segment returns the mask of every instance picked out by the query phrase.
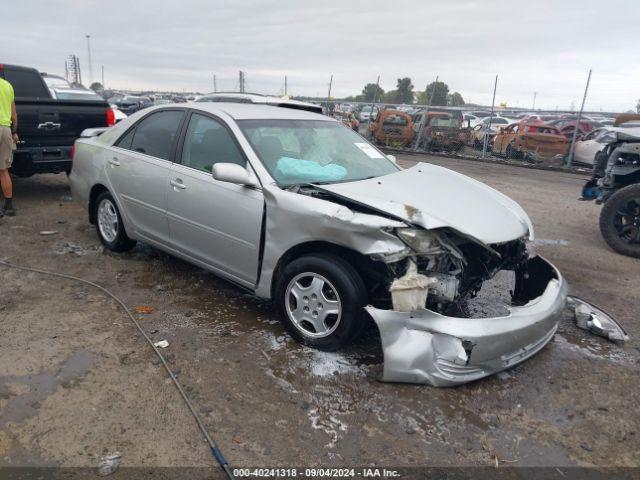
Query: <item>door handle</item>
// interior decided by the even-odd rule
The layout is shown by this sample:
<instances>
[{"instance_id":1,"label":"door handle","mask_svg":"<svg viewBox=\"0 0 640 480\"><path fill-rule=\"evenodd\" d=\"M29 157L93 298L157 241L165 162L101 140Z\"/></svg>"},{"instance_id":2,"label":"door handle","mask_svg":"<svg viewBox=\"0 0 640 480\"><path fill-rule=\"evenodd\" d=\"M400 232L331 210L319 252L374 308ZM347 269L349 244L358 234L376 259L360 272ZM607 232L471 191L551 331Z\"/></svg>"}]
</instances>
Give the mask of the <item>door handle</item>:
<instances>
[{"instance_id":1,"label":"door handle","mask_svg":"<svg viewBox=\"0 0 640 480\"><path fill-rule=\"evenodd\" d=\"M117 157L113 157L112 159L108 160L108 163L113 166L120 166L120 163Z\"/></svg>"},{"instance_id":2,"label":"door handle","mask_svg":"<svg viewBox=\"0 0 640 480\"><path fill-rule=\"evenodd\" d=\"M170 180L170 185L172 186L183 190L187 188L185 184L184 183L183 184L181 179Z\"/></svg>"}]
</instances>

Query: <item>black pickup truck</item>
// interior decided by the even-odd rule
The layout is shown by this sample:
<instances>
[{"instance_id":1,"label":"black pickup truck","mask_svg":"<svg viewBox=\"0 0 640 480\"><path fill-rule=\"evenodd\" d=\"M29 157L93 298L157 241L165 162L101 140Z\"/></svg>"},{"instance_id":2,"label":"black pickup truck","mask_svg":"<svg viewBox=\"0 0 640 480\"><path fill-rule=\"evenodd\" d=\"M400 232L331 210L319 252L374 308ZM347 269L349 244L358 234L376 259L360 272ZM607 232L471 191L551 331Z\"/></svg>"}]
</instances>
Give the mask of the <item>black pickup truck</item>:
<instances>
[{"instance_id":1,"label":"black pickup truck","mask_svg":"<svg viewBox=\"0 0 640 480\"><path fill-rule=\"evenodd\" d=\"M73 144L83 130L88 128L112 126L115 122L114 113L106 101L94 100L62 100L54 99L37 69L4 64L0 64L0 76L9 82L14 89L18 123L19 143L15 152L13 165L10 172L18 176L30 176L37 173L52 173L69 172L71 168Z\"/></svg>"}]
</instances>

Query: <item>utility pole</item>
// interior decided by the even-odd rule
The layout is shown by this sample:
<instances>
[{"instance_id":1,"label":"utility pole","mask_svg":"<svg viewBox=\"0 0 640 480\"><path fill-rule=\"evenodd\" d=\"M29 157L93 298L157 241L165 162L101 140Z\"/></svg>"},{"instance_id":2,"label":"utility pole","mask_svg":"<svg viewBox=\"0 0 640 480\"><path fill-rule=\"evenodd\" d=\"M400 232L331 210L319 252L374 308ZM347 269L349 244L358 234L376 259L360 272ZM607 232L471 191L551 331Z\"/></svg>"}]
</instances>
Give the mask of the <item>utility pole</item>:
<instances>
[{"instance_id":1,"label":"utility pole","mask_svg":"<svg viewBox=\"0 0 640 480\"><path fill-rule=\"evenodd\" d=\"M327 116L330 112L329 109L329 104L331 93L332 85L333 75L331 75L329 84L328 88L327 101Z\"/></svg>"},{"instance_id":2,"label":"utility pole","mask_svg":"<svg viewBox=\"0 0 640 480\"><path fill-rule=\"evenodd\" d=\"M533 99L532 110L535 110L536 100L538 92L534 91Z\"/></svg>"},{"instance_id":3,"label":"utility pole","mask_svg":"<svg viewBox=\"0 0 640 480\"><path fill-rule=\"evenodd\" d=\"M217 78L215 74L213 76L213 83L214 93L217 92Z\"/></svg>"},{"instance_id":4,"label":"utility pole","mask_svg":"<svg viewBox=\"0 0 640 480\"><path fill-rule=\"evenodd\" d=\"M85 35L85 36L87 40L88 62L89 66L89 80L90 84L93 83L92 61L91 56L90 39L90 35Z\"/></svg>"},{"instance_id":5,"label":"utility pole","mask_svg":"<svg viewBox=\"0 0 640 480\"><path fill-rule=\"evenodd\" d=\"M286 98L287 94L287 77L285 74L284 79L284 95Z\"/></svg>"},{"instance_id":6,"label":"utility pole","mask_svg":"<svg viewBox=\"0 0 640 480\"><path fill-rule=\"evenodd\" d=\"M494 111L496 91L497 87L498 75L496 75L494 86L493 97L492 102L490 119L488 124L485 128L485 134L483 140L483 145L482 158L485 158L486 152L488 147L489 137ZM534 102L535 104L535 99Z\"/></svg>"},{"instance_id":7,"label":"utility pole","mask_svg":"<svg viewBox=\"0 0 640 480\"><path fill-rule=\"evenodd\" d=\"M102 65L101 68L101 82L103 89L105 88L104 77L104 65Z\"/></svg>"},{"instance_id":8,"label":"utility pole","mask_svg":"<svg viewBox=\"0 0 640 480\"><path fill-rule=\"evenodd\" d=\"M580 125L582 115L584 108L589 86L592 72L591 68L589 71L584 93L580 110L576 121L576 125L573 132L569 153L567 160L567 166L571 166L573 161L574 149L575 143Z\"/></svg>"},{"instance_id":9,"label":"utility pole","mask_svg":"<svg viewBox=\"0 0 640 480\"><path fill-rule=\"evenodd\" d=\"M371 109L370 114L368 118L368 133L370 133L370 128L371 120L373 116L374 108L376 103L378 90L379 90L379 84L380 76L378 75L376 83L376 88L374 92L374 94L371 105Z\"/></svg>"},{"instance_id":10,"label":"utility pole","mask_svg":"<svg viewBox=\"0 0 640 480\"><path fill-rule=\"evenodd\" d=\"M245 75L243 71L239 71L239 89L241 93L244 93L245 91Z\"/></svg>"},{"instance_id":11,"label":"utility pole","mask_svg":"<svg viewBox=\"0 0 640 480\"><path fill-rule=\"evenodd\" d=\"M439 76L437 75L431 92L431 96L429 96L425 112L423 114L418 127L418 135L416 139L416 142L414 146L414 150L418 149L421 141L423 130L423 126L428 117L428 113L430 109L432 101L435 91L435 89L439 80ZM428 90L426 93L428 94Z\"/></svg>"}]
</instances>

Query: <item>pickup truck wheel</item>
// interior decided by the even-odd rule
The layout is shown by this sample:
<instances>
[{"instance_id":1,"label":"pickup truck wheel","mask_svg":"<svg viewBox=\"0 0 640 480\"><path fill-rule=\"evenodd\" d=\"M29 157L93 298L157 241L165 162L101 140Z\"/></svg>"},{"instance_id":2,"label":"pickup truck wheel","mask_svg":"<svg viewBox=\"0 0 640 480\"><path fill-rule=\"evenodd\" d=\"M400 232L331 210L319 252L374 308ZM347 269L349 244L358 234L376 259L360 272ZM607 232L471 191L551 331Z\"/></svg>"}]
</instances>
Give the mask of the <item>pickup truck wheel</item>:
<instances>
[{"instance_id":1,"label":"pickup truck wheel","mask_svg":"<svg viewBox=\"0 0 640 480\"><path fill-rule=\"evenodd\" d=\"M95 203L95 209L96 229L102 244L109 250L116 252L121 252L129 250L135 246L136 242L130 239L126 234L120 213L118 209L115 201L110 193L105 191L98 196Z\"/></svg>"},{"instance_id":2,"label":"pickup truck wheel","mask_svg":"<svg viewBox=\"0 0 640 480\"><path fill-rule=\"evenodd\" d=\"M640 258L640 184L635 184L623 188L612 195L606 202L601 212L599 222L601 234L609 246L618 253L628 256Z\"/></svg>"},{"instance_id":3,"label":"pickup truck wheel","mask_svg":"<svg viewBox=\"0 0 640 480\"><path fill-rule=\"evenodd\" d=\"M358 273L343 259L334 255L309 255L298 258L285 266L276 286L275 299L279 314L290 334L301 343L322 350L332 351L347 345L359 334L366 323L364 307L367 303L367 295L364 283Z\"/></svg>"}]
</instances>

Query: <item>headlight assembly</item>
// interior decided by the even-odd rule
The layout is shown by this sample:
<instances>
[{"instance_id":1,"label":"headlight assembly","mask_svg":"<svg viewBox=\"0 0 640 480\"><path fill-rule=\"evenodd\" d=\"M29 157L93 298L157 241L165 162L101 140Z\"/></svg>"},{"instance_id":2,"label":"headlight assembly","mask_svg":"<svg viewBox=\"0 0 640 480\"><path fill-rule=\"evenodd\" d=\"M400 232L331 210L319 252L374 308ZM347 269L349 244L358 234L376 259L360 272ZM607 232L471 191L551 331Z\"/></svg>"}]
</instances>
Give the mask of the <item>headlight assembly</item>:
<instances>
[{"instance_id":1,"label":"headlight assembly","mask_svg":"<svg viewBox=\"0 0 640 480\"><path fill-rule=\"evenodd\" d=\"M408 227L410 228L405 228L397 229L396 232L399 238L417 253L425 254L430 253L436 253L441 251L439 239L437 234L433 232L425 230L420 230Z\"/></svg>"}]
</instances>

